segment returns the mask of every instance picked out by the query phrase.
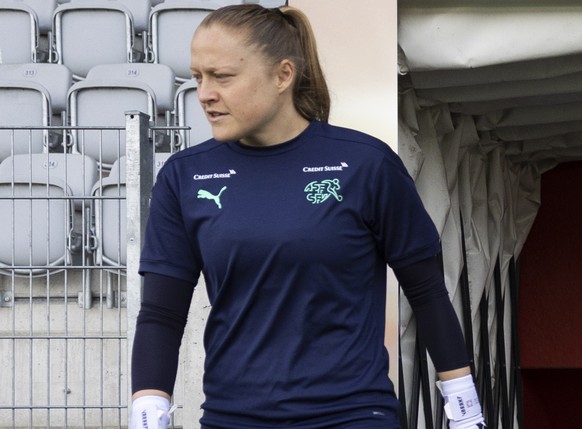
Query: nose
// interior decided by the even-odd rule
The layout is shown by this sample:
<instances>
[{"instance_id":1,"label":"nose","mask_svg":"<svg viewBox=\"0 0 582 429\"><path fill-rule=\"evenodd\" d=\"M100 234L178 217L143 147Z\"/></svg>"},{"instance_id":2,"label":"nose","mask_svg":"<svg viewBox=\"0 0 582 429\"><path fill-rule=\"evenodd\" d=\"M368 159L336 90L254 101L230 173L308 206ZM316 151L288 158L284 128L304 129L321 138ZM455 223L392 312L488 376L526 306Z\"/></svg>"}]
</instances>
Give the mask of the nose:
<instances>
[{"instance_id":1,"label":"nose","mask_svg":"<svg viewBox=\"0 0 582 429\"><path fill-rule=\"evenodd\" d=\"M197 93L199 100L201 104L208 104L213 102L217 100L218 95L215 89L207 81L203 81L198 83Z\"/></svg>"}]
</instances>

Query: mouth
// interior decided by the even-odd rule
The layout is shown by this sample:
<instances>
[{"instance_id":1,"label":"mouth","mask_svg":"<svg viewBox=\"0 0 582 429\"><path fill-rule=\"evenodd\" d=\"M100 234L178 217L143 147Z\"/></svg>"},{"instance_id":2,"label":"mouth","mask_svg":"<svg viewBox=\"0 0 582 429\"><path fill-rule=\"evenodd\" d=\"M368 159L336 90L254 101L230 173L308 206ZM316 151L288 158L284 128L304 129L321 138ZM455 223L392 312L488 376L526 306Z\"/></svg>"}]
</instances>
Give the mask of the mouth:
<instances>
[{"instance_id":1,"label":"mouth","mask_svg":"<svg viewBox=\"0 0 582 429\"><path fill-rule=\"evenodd\" d=\"M209 121L213 122L219 120L227 115L226 113L215 111L206 111L206 114L209 120Z\"/></svg>"}]
</instances>

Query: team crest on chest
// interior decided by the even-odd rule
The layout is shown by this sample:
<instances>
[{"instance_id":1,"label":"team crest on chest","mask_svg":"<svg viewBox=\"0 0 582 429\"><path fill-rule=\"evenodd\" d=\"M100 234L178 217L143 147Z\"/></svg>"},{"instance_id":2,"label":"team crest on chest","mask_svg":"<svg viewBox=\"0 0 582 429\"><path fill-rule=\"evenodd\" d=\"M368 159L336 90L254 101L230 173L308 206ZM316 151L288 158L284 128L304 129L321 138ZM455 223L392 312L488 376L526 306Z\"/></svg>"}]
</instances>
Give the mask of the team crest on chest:
<instances>
[{"instance_id":1,"label":"team crest on chest","mask_svg":"<svg viewBox=\"0 0 582 429\"><path fill-rule=\"evenodd\" d=\"M313 204L320 204L332 197L339 202L343 201L343 196L339 192L341 187L339 179L335 178L336 179L327 179L320 181L311 181L304 189L306 195L306 199Z\"/></svg>"}]
</instances>

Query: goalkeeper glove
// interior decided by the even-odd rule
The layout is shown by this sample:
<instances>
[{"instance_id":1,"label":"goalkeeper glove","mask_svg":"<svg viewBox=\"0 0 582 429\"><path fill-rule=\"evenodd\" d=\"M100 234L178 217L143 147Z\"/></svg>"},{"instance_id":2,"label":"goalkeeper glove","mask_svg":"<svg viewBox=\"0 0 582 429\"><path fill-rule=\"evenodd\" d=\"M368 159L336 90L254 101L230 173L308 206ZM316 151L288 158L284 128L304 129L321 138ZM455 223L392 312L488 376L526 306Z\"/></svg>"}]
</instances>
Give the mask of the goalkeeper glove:
<instances>
[{"instance_id":1,"label":"goalkeeper glove","mask_svg":"<svg viewBox=\"0 0 582 429\"><path fill-rule=\"evenodd\" d=\"M170 414L174 411L175 407L170 408L170 401L164 397L155 395L147 395L136 398L133 402L131 408L131 414L130 429L167 429L170 419Z\"/></svg>"},{"instance_id":2,"label":"goalkeeper glove","mask_svg":"<svg viewBox=\"0 0 582 429\"><path fill-rule=\"evenodd\" d=\"M444 399L445 404L444 409L449 420L449 429L480 429L485 427L485 425L481 407L474 383L471 375L440 382L439 388Z\"/></svg>"}]
</instances>

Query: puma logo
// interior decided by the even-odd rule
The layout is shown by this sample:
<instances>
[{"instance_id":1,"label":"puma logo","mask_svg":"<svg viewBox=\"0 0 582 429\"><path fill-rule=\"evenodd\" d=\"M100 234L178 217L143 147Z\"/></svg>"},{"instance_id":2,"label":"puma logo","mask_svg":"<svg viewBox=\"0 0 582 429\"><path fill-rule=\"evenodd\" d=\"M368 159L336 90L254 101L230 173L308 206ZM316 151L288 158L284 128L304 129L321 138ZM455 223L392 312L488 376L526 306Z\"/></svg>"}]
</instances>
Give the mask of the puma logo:
<instances>
[{"instance_id":1,"label":"puma logo","mask_svg":"<svg viewBox=\"0 0 582 429\"><path fill-rule=\"evenodd\" d=\"M215 202L219 209L221 209L222 205L220 201L220 197L223 192L227 189L227 186L224 186L217 195L214 195L207 191L203 189L198 190L197 198L207 199L212 200Z\"/></svg>"}]
</instances>

